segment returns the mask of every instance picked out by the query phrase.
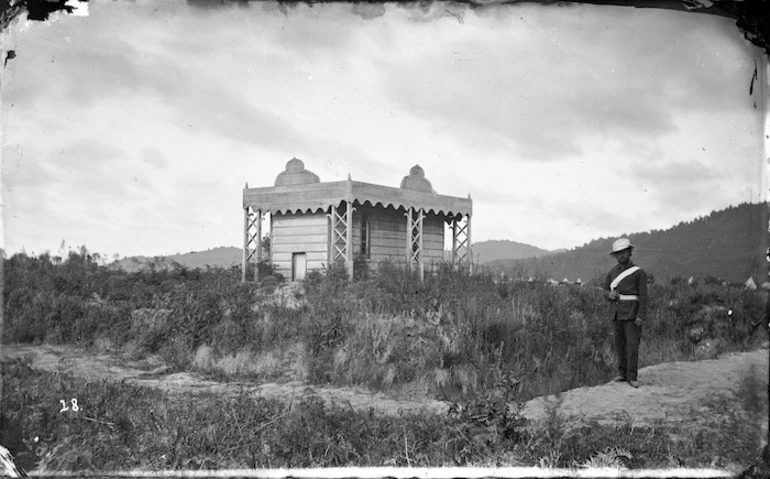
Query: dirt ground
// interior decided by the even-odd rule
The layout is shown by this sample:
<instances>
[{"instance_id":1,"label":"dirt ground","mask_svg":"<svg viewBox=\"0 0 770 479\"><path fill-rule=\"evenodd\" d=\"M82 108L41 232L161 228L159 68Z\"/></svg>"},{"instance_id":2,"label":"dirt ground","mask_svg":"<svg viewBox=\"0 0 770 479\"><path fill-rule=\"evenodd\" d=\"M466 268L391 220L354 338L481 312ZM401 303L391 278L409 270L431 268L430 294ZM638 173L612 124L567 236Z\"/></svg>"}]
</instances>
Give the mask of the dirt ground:
<instances>
[{"instance_id":1,"label":"dirt ground","mask_svg":"<svg viewBox=\"0 0 770 479\"><path fill-rule=\"evenodd\" d=\"M750 352L726 354L717 359L688 362L664 363L643 368L639 372L639 388L635 389L623 382L571 390L563 393L559 399L553 396L537 398L526 403L522 413L531 420L545 416L549 404L560 404L557 412L568 417L579 417L585 420L594 419L601 423L630 419L636 425L648 425L659 419L671 422L689 422L694 420L693 416L705 411L704 402L721 394L729 395L737 390L744 375L752 373L767 392L769 355L767 348Z\"/></svg>"},{"instance_id":2,"label":"dirt ground","mask_svg":"<svg viewBox=\"0 0 770 479\"><path fill-rule=\"evenodd\" d=\"M557 411L564 416L585 420L594 419L606 423L630 419L635 424L641 426L658 420L687 422L696 419L698 414L706 411L704 404L710 398L723 393L729 394L737 389L744 375L752 372L767 391L769 359L767 348L750 352L726 354L717 359L692 362L680 362L660 364L641 369L639 373L640 388L635 389L624 383L613 383L568 391L557 397L552 396L533 399L522 406L523 416L532 419L544 418L550 405L558 405ZM448 403L434 400L401 400L355 388L338 388L313 386L297 381L275 383L219 382L206 379L192 373L173 373L157 358L140 361L129 361L116 355L90 353L70 346L32 345L0 345L2 358L32 358L33 367L40 370L69 372L81 377L93 379L107 379L160 388L169 392L187 394L199 392L238 393L244 391L268 398L294 400L311 391L328 401L362 410L372 408L378 413L396 415L399 411L445 413L448 409Z\"/></svg>"},{"instance_id":3,"label":"dirt ground","mask_svg":"<svg viewBox=\"0 0 770 479\"><path fill-rule=\"evenodd\" d=\"M181 372L173 373L159 358L155 357L140 361L131 361L116 355L90 353L81 349L69 346L39 345L4 345L0 346L0 355L4 358L32 358L32 368L54 372L58 371L70 373L88 379L108 379L136 385L154 387L173 393L185 394L206 392L230 394L250 393L259 396L289 401L296 400L309 393L314 393L325 400L345 406L349 405L356 410L367 410L371 408L382 414L397 415L400 411L441 413L448 411L448 405L440 401L431 400L415 401L392 399L383 394L370 392L362 388L312 386L302 381L267 382L258 384L250 382L221 382L207 379L195 373Z\"/></svg>"}]
</instances>

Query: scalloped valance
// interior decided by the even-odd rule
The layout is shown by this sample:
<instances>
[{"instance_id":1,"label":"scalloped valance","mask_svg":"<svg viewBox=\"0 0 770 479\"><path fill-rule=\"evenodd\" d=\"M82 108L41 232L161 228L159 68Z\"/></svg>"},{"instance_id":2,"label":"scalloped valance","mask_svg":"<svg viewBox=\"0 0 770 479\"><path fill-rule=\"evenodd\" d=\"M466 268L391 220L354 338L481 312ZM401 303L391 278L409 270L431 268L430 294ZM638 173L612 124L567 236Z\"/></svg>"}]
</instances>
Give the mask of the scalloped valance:
<instances>
[{"instance_id":1,"label":"scalloped valance","mask_svg":"<svg viewBox=\"0 0 770 479\"><path fill-rule=\"evenodd\" d=\"M432 192L401 188L396 188L348 180L336 182L300 184L255 188L245 188L243 192L243 206L267 212L282 214L327 211L330 206L337 206L345 200L378 207L400 209L421 208L429 214L450 218L472 214L472 199L440 195Z\"/></svg>"}]
</instances>

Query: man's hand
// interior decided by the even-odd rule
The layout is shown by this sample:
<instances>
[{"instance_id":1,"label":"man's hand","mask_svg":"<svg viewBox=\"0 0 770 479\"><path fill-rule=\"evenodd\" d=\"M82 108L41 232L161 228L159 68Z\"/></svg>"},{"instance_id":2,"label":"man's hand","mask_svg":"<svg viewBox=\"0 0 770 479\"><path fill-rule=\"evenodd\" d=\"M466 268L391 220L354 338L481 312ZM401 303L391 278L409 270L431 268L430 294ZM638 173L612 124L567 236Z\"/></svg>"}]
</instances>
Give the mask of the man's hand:
<instances>
[{"instance_id":1,"label":"man's hand","mask_svg":"<svg viewBox=\"0 0 770 479\"><path fill-rule=\"evenodd\" d=\"M608 294L608 298L612 301L614 301L618 299L619 297L619 293L616 291L612 291Z\"/></svg>"},{"instance_id":2,"label":"man's hand","mask_svg":"<svg viewBox=\"0 0 770 479\"><path fill-rule=\"evenodd\" d=\"M643 322L643 319L641 317L637 317L635 320L635 324L638 326L641 326Z\"/></svg>"}]
</instances>

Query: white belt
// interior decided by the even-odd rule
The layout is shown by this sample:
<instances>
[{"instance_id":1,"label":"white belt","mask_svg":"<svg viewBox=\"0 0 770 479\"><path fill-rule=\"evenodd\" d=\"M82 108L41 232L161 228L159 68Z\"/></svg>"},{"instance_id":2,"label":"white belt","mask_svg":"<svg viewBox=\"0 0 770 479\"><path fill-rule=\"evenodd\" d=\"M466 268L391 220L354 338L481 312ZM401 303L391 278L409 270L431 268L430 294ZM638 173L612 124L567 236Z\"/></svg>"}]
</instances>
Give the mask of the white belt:
<instances>
[{"instance_id":1,"label":"white belt","mask_svg":"<svg viewBox=\"0 0 770 479\"><path fill-rule=\"evenodd\" d=\"M619 294L618 299L618 300L625 301L638 301L638 299L639 299L637 295L629 295Z\"/></svg>"}]
</instances>

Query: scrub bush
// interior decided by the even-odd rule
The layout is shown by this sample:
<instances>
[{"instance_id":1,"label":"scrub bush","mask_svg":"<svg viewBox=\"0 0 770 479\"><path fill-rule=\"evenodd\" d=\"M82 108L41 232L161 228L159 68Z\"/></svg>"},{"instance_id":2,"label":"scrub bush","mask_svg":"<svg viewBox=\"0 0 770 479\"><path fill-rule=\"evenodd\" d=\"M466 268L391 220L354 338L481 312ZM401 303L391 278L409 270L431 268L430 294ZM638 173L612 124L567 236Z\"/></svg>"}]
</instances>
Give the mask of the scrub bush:
<instances>
[{"instance_id":1,"label":"scrub bush","mask_svg":"<svg viewBox=\"0 0 770 479\"><path fill-rule=\"evenodd\" d=\"M543 282L523 282L497 277L481 269L472 274L443 263L427 267L424 281L402 264L384 263L351 283L342 264L336 264L325 273L309 272L304 282L287 290L276 275L264 275L259 283L242 283L239 268L190 269L177 265L167 268L152 263L147 270L131 273L102 266L97 256L82 248L63 259L46 255L35 257L18 254L4 260L4 341L66 343L92 347L96 340L131 346L140 355L159 354L178 370L191 369L197 352L205 346L209 363L229 356L283 358L300 350L303 356L288 364L306 364L311 382L366 386L381 390L409 388L439 399L467 399L495 388L493 378L511 374L519 380L517 400L603 383L612 377L615 367L611 323L605 317L606 305L601 291L590 284L553 286ZM704 332L720 352L758 347L767 337L764 294L710 281L661 281L650 286L649 310L644 327L640 360L643 366L660 362L695 358L697 348L687 336L705 306L713 309ZM151 324L136 321L136 314L146 314L158 320ZM270 365L272 375L280 365L275 360ZM269 265L259 265L268 274Z\"/></svg>"}]
</instances>

